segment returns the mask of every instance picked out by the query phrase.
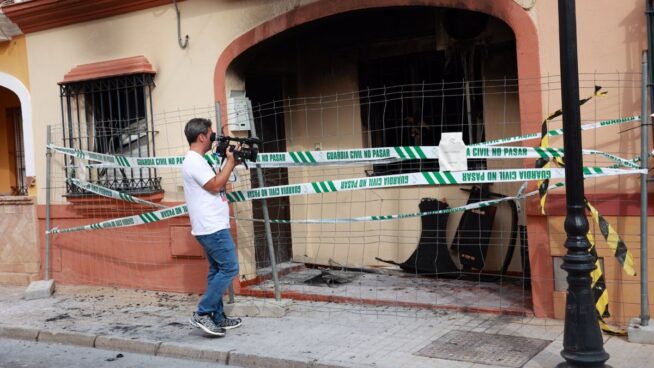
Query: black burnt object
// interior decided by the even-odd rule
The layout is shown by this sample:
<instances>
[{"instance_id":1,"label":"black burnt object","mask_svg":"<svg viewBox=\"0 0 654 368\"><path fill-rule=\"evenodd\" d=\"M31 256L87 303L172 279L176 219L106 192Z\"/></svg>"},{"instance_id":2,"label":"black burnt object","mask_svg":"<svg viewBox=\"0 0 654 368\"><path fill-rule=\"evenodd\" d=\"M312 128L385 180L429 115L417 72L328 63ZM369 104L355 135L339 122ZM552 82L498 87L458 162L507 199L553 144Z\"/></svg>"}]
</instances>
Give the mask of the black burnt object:
<instances>
[{"instance_id":1,"label":"black burnt object","mask_svg":"<svg viewBox=\"0 0 654 368\"><path fill-rule=\"evenodd\" d=\"M447 242L447 224L449 219L448 204L433 198L423 198L419 205L420 212L425 213L445 211L446 212L421 216L422 232L416 249L406 261L401 263L375 258L379 261L396 265L405 271L413 274L455 278L465 278L469 276L478 281L492 282L498 280L500 276L506 274L517 242L518 230L518 214L516 204L509 201L512 211L513 226L505 260L500 275L484 277L478 276L484 266L496 211L496 205L485 206L480 208L467 210L462 215L451 248ZM475 187L471 189L460 188L470 194L467 204L472 204L496 198L503 198L503 195L490 192L486 187ZM459 254L462 270L454 262L450 253L450 248Z\"/></svg>"},{"instance_id":2,"label":"black burnt object","mask_svg":"<svg viewBox=\"0 0 654 368\"><path fill-rule=\"evenodd\" d=\"M398 266L404 270L411 273L433 275L459 277L459 270L452 260L448 249L446 236L447 224L449 217L448 213L423 216L421 217L422 227L421 236L417 248L407 260ZM431 198L423 198L419 205L420 212L442 211L449 208L448 204Z\"/></svg>"},{"instance_id":3,"label":"black burnt object","mask_svg":"<svg viewBox=\"0 0 654 368\"><path fill-rule=\"evenodd\" d=\"M465 211L459 224L452 246L457 251L462 268L462 272L467 273L474 271L481 271L484 267L486 258L496 211L496 206L489 206ZM467 204L472 204L492 199L486 185L483 187L474 187L470 192L470 196Z\"/></svg>"}]
</instances>

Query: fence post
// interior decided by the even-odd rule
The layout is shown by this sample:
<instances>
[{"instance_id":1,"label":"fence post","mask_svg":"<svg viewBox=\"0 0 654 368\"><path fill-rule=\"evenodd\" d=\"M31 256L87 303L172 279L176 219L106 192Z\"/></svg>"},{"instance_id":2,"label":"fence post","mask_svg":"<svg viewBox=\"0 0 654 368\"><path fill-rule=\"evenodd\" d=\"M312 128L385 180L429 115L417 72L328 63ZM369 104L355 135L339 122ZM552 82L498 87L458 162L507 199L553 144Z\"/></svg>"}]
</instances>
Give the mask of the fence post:
<instances>
[{"instance_id":1,"label":"fence post","mask_svg":"<svg viewBox=\"0 0 654 368\"><path fill-rule=\"evenodd\" d=\"M641 175L641 212L640 217L641 225L641 252L640 256L641 260L641 268L640 272L641 282L641 326L648 326L650 317L649 313L648 290L648 243L647 239L648 229L648 191L647 184L649 175L645 173ZM649 155L648 148L648 124L651 120L648 115L648 108L647 104L648 100L648 64L647 60L648 56L648 51L644 51L643 56L642 72L641 115L641 168L647 170L648 159Z\"/></svg>"},{"instance_id":2,"label":"fence post","mask_svg":"<svg viewBox=\"0 0 654 368\"><path fill-rule=\"evenodd\" d=\"M281 300L280 288L277 270L276 258L274 248L271 231L269 214L266 199L261 199L264 221L265 233L267 244L271 265L272 277L274 285L274 294L277 301ZM265 183L262 169L260 164L256 164L256 171L259 184L260 187L265 187ZM256 125L252 116L250 116L251 128L252 136L257 136Z\"/></svg>"},{"instance_id":3,"label":"fence post","mask_svg":"<svg viewBox=\"0 0 654 368\"><path fill-rule=\"evenodd\" d=\"M44 280L49 280L50 244L50 232L51 226L50 222L51 218L50 208L51 202L51 169L52 151L50 147L52 143L51 129L51 125L47 125L47 142L48 146L46 149L46 206L45 210L46 214L45 225L45 257Z\"/></svg>"}]
</instances>

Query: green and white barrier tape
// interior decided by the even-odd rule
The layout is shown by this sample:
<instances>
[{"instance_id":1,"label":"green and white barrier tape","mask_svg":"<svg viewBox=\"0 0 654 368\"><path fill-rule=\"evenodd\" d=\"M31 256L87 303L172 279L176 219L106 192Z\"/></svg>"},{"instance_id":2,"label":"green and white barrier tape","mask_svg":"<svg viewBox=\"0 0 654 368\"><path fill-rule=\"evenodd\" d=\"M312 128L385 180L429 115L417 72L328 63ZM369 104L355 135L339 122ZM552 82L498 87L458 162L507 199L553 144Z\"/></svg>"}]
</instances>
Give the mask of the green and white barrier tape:
<instances>
[{"instance_id":1,"label":"green and white barrier tape","mask_svg":"<svg viewBox=\"0 0 654 368\"><path fill-rule=\"evenodd\" d=\"M520 169L482 170L458 172L425 172L405 174L313 182L236 191L227 193L227 197L230 202L240 202L255 199L262 199L309 194L347 191L365 189L372 189L424 185L458 185L505 182L518 182L549 179L564 178L566 169L560 168L549 168L547 169ZM634 169L618 169L594 167L583 167L583 173L585 177L589 177L636 174L646 170Z\"/></svg>"},{"instance_id":2,"label":"green and white barrier tape","mask_svg":"<svg viewBox=\"0 0 654 368\"><path fill-rule=\"evenodd\" d=\"M602 156L616 163L615 167L627 167L635 169L640 169L640 165L636 162L641 158L637 157L631 160L625 159L615 155L606 152L594 150L582 150L583 155L584 154Z\"/></svg>"},{"instance_id":3,"label":"green and white barrier tape","mask_svg":"<svg viewBox=\"0 0 654 368\"><path fill-rule=\"evenodd\" d=\"M401 147L323 151L289 152L260 154L257 163L265 168L280 167L289 167L301 165L343 165L398 162L403 160L420 159L439 159L439 146L406 146ZM475 145L467 147L466 154L468 159L508 159L541 158L547 159L564 156L564 150L560 148L505 146L500 147ZM120 167L141 168L181 167L184 158L175 156L155 158L141 158L117 156ZM602 156L625 167L640 168L637 164L632 161L604 152L596 150L582 150L582 154ZM52 146L54 150L85 160L93 160L90 154L95 154L88 151ZM105 160L104 164L95 165L91 164L86 167L108 168L115 167L113 163ZM212 155L208 154L204 157L216 167L220 162ZM301 162L298 157L303 157Z\"/></svg>"},{"instance_id":4,"label":"green and white barrier tape","mask_svg":"<svg viewBox=\"0 0 654 368\"><path fill-rule=\"evenodd\" d=\"M337 218L294 220L281 220L275 219L269 221L272 223L318 224L325 223L345 223L375 221L383 221L425 216L466 211L466 210L487 207L506 201L519 199L538 194L538 190L522 196L507 197L503 198L479 202L462 206L442 210L391 215L371 216L367 216L351 218ZM54 228L48 232L54 234L103 229L128 227L146 224L184 215L188 213L186 205L181 205L162 210L131 216L114 219L88 225L62 229ZM551 185L549 189L554 189L563 186L564 182L562 182ZM262 222L265 220L257 219L247 219L235 218L238 220L245 220L258 222Z\"/></svg>"},{"instance_id":5,"label":"green and white barrier tape","mask_svg":"<svg viewBox=\"0 0 654 368\"><path fill-rule=\"evenodd\" d=\"M310 165L354 165L394 162L403 160L422 159L439 159L439 146L403 146L401 147L391 147L339 150L317 151L305 151L270 153L262 153L258 155L257 164L264 168L301 166ZM540 138L542 133L534 133L526 135L490 141L469 146L466 153L468 159L547 158L560 157L564 155L563 149L559 148L521 147L491 147L497 145L512 142L517 142ZM58 152L82 159L102 162L95 167L148 168L180 167L184 161L184 156L142 157L128 157L120 155L101 154L84 150L49 145L48 147ZM641 120L637 115L620 119L608 120L582 126L582 130L587 130ZM595 150L583 150L583 154L594 155L599 155L610 159L626 167L639 168L630 161L611 154ZM206 154L205 159L216 167L219 163L219 159L213 154ZM555 136L563 134L562 129L549 130L549 135Z\"/></svg>"},{"instance_id":6,"label":"green and white barrier tape","mask_svg":"<svg viewBox=\"0 0 654 368\"><path fill-rule=\"evenodd\" d=\"M395 220L441 214L446 214L487 207L508 201L515 201L538 194L538 190L524 194L520 194L516 196L511 196L468 204L462 206L432 211L409 213L389 215L371 216L366 216L350 218L328 218L316 219L294 220L282 220L276 219L270 220L271 223L294 224L323 224L327 223L331 224L360 222L381 221ZM550 186L547 190L552 190L564 186L565 182L559 182ZM239 220L258 222L266 222L262 219L235 218Z\"/></svg>"},{"instance_id":7,"label":"green and white barrier tape","mask_svg":"<svg viewBox=\"0 0 654 368\"><path fill-rule=\"evenodd\" d=\"M543 179L543 177L564 178L564 168L551 169L486 170L457 173L428 172L398 175L307 183L293 185L270 187L226 193L230 202L236 202L248 200L307 194L363 189L384 188L412 185L428 185L473 184L495 182L519 182ZM181 205L143 214L109 220L93 224L70 228L60 229L55 228L50 231L51 234L134 226L160 221L170 218L184 215L188 213L186 205ZM584 167L584 178L643 173L647 170L621 169L612 169L592 167ZM377 221L419 216L417 214L400 214L384 216L367 216L355 221ZM498 203L504 200L514 200L516 196L509 199L499 199L477 203L472 205L486 206ZM472 208L465 206L443 210L454 212ZM555 183L550 188L560 187L564 183ZM536 191L528 194L528 196L535 195ZM103 195L104 191L99 191L99 195ZM335 223L339 219L331 219ZM357 183L363 183L360 187Z\"/></svg>"},{"instance_id":8,"label":"green and white barrier tape","mask_svg":"<svg viewBox=\"0 0 654 368\"><path fill-rule=\"evenodd\" d=\"M188 213L186 204L137 215L113 219L92 224L69 228L62 229L54 228L49 231L49 233L53 234L92 230L128 227L162 221L167 219L184 215Z\"/></svg>"},{"instance_id":9,"label":"green and white barrier tape","mask_svg":"<svg viewBox=\"0 0 654 368\"><path fill-rule=\"evenodd\" d=\"M380 148L321 151L287 152L260 154L256 162L263 167L289 167L303 165L343 165L398 162L403 160L424 159L439 159L439 146L403 146ZM466 153L467 159L498 159L551 158L564 156L564 150L560 148L551 148L508 146L496 147L489 145L477 145L467 147ZM597 155L605 157L625 167L640 168L635 163L617 156L597 150L581 150L584 155Z\"/></svg>"},{"instance_id":10,"label":"green and white barrier tape","mask_svg":"<svg viewBox=\"0 0 654 368\"><path fill-rule=\"evenodd\" d=\"M117 155L103 154L90 151L73 148L63 147L50 144L47 147L57 152L83 160L89 160L104 163L99 165L88 164L87 167L111 168L161 168L170 167L174 168L181 167L185 156L140 157L129 157L121 155ZM214 166L218 167L219 161L216 157L210 154L206 154L205 159Z\"/></svg>"},{"instance_id":11,"label":"green and white barrier tape","mask_svg":"<svg viewBox=\"0 0 654 368\"><path fill-rule=\"evenodd\" d=\"M601 121L593 123L581 125L581 130L591 130L603 127L612 126L641 120L639 116L631 116L622 118ZM489 146L510 143L524 141L541 138L543 134L539 133L534 133L513 137L498 139L470 145L470 146L483 145ZM547 131L549 136L559 136L563 134L563 128L551 130Z\"/></svg>"},{"instance_id":12,"label":"green and white barrier tape","mask_svg":"<svg viewBox=\"0 0 654 368\"><path fill-rule=\"evenodd\" d=\"M67 181L82 189L95 194L106 197L116 199L133 203L137 203L151 206L161 208L167 208L166 206L138 198L125 193L120 192L98 185L77 179L73 178L69 178Z\"/></svg>"}]
</instances>

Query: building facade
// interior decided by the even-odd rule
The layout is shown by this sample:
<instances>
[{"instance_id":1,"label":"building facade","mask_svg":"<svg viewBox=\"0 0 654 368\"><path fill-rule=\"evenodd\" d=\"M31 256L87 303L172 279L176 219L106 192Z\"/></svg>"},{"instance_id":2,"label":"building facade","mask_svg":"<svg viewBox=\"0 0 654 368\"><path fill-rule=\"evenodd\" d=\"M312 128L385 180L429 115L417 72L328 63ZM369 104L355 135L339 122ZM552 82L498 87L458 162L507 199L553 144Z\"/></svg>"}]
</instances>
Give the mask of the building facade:
<instances>
[{"instance_id":1,"label":"building facade","mask_svg":"<svg viewBox=\"0 0 654 368\"><path fill-rule=\"evenodd\" d=\"M1 9L25 34L14 47L26 56L27 68L12 72L31 92L31 152L25 147L27 176L35 176L40 248L44 246L46 126L50 125L57 131L55 144L129 156L160 156L184 154L186 144L180 130L184 114L169 118L176 111L206 111L225 123L229 120L228 98L233 92L245 90L255 106L274 101L304 101L302 111L283 104L275 114L285 122L280 127L261 117L261 134L277 134L275 151L302 151L407 145L401 123L443 116L461 123L451 129L464 131L468 144L540 131L545 115L560 108L557 2L529 0L384 0L336 1L322 0L238 1L188 0L175 3L153 0L81 2L32 0L6 5ZM63 283L88 283L180 291L201 291L204 286L204 260L188 230L188 219L182 218L100 235L82 232L52 236L52 276ZM579 62L582 97L599 84L610 93L600 101L581 108L584 122L639 115L641 55L647 39L642 1L601 1L577 3ZM419 237L420 224L418 219L390 224L356 224L340 230L299 224L276 228L277 239L286 244L278 256L285 260L378 266L376 257L401 261L413 252L416 243L397 239ZM563 256L564 195L552 191L546 216L542 214L538 200L528 200L523 221L527 225L533 311L537 316L562 317L565 292L555 285L557 257ZM289 219L343 217L415 212L421 197L449 198L451 206L466 204L457 187L423 187L323 194L318 203L311 197L295 197L276 203ZM638 177L596 179L586 190L589 198L624 238L639 264ZM405 103L378 108L364 92L374 88L439 84L446 80L480 81L477 85L463 83L461 88L477 88L476 96L464 103L442 99L432 106L430 118L408 96ZM66 186L53 201L53 223L62 228L141 213L144 207L107 204L99 199L87 200ZM170 205L183 202L172 170L123 173L107 171L88 175L109 187L128 181L133 194ZM638 279L623 275L609 248L598 241L598 255L603 258L614 314L626 318L638 314ZM239 221L234 230L238 243L242 282L254 279L265 262L254 237L263 230L257 224ZM584 136L584 146L627 155L638 155L639 129L620 134L620 127ZM272 185L368 175L363 169L345 168L330 172L317 168L290 168ZM514 162L488 162L488 168L533 167L533 159ZM234 204L233 213L257 215L257 204ZM356 103L335 103L338 109L324 112L328 97L336 95ZM513 196L520 184L498 184L493 191ZM380 127L373 117L394 112L399 118ZM493 231L506 232L511 225L505 216L498 216ZM307 98L321 97L318 111L307 108ZM497 269L502 261L498 252L490 262ZM9 110L24 100L7 98ZM453 220L447 236L453 238L457 226ZM518 256L510 269L521 272ZM63 174L52 184L65 187ZM375 132L400 131L393 136ZM367 207L352 204L375 202Z\"/></svg>"}]
</instances>

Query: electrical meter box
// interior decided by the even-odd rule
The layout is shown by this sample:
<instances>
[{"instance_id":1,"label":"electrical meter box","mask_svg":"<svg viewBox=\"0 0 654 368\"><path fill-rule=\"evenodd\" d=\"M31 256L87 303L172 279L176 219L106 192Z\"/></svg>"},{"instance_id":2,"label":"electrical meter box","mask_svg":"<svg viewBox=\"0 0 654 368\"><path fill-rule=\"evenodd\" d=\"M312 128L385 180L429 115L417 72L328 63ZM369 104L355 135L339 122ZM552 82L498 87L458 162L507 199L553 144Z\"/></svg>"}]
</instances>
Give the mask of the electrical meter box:
<instances>
[{"instance_id":1,"label":"electrical meter box","mask_svg":"<svg viewBox=\"0 0 654 368\"><path fill-rule=\"evenodd\" d=\"M246 96L244 91L231 91L227 103L227 119L228 127L230 132L241 131L249 131L253 123L253 114L251 101Z\"/></svg>"}]
</instances>

